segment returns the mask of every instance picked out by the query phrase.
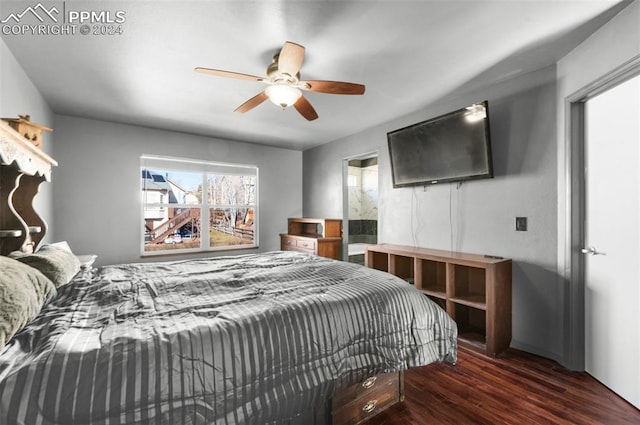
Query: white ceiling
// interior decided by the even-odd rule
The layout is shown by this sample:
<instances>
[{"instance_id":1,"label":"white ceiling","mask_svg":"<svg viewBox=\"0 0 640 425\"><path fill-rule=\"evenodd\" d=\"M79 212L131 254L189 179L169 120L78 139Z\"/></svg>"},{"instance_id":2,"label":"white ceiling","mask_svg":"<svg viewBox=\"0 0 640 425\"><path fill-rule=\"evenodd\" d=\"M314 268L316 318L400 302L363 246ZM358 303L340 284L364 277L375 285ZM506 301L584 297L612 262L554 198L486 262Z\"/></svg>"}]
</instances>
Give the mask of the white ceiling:
<instances>
[{"instance_id":1,"label":"white ceiling","mask_svg":"<svg viewBox=\"0 0 640 425\"><path fill-rule=\"evenodd\" d=\"M618 1L577 0L427 1L244 1L42 1L45 6L57 5L61 10L126 12L121 35L2 35L3 39L55 113L121 122L303 150L343 137L418 110L463 86L486 84L553 64L624 6ZM245 114L232 113L235 108L266 87L256 82L215 77L194 72L194 66L209 67L262 76L272 57L287 40L306 46L306 56L301 70L302 78L355 82L367 85L365 96L344 96L304 92L320 116L309 123L292 108L282 111L268 101ZM1 1L0 20L39 1Z\"/></svg>"}]
</instances>

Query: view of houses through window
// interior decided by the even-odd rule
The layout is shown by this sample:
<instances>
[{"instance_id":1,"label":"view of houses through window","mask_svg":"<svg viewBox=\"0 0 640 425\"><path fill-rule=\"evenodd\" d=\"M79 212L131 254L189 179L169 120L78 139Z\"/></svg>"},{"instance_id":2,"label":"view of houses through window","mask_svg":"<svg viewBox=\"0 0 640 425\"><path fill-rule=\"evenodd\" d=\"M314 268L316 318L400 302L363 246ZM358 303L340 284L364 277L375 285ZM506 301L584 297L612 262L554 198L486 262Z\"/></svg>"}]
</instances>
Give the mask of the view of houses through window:
<instances>
[{"instance_id":1,"label":"view of houses through window","mask_svg":"<svg viewBox=\"0 0 640 425\"><path fill-rule=\"evenodd\" d=\"M141 160L141 190L144 218L143 239L143 254L160 253L175 250L183 250L192 251L216 249L245 248L249 246L257 246L256 232L257 214L257 167L229 164L224 164L143 156Z\"/></svg>"}]
</instances>

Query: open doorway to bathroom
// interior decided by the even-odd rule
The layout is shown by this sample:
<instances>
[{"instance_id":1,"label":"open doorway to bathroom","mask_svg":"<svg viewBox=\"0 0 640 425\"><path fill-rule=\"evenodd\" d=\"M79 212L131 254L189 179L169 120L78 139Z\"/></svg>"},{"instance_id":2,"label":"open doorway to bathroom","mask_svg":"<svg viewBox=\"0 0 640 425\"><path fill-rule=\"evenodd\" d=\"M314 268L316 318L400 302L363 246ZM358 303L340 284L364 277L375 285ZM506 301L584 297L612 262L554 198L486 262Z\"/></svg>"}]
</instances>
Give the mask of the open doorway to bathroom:
<instances>
[{"instance_id":1,"label":"open doorway to bathroom","mask_svg":"<svg viewBox=\"0 0 640 425\"><path fill-rule=\"evenodd\" d=\"M342 251L347 253L347 261L356 263L364 264L364 248L366 244L376 244L378 231L378 159L377 152L356 157L345 159L345 209L344 213L347 237L344 238L346 249Z\"/></svg>"}]
</instances>

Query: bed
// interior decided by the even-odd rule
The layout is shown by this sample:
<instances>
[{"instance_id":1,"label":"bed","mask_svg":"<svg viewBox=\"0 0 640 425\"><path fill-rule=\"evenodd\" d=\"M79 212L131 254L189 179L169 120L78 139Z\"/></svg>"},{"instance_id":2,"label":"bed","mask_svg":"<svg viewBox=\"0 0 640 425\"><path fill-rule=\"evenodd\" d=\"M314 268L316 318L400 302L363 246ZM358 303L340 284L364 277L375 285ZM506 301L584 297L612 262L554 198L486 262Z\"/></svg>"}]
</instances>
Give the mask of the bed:
<instances>
[{"instance_id":1,"label":"bed","mask_svg":"<svg viewBox=\"0 0 640 425\"><path fill-rule=\"evenodd\" d=\"M83 270L40 297L44 300L40 312L0 349L0 424L295 424L326 423L331 420L331 401L340 390L369 377L438 362L455 362L457 327L445 312L409 284L389 274L361 266L297 252L275 252L156 263L123 264Z\"/></svg>"}]
</instances>

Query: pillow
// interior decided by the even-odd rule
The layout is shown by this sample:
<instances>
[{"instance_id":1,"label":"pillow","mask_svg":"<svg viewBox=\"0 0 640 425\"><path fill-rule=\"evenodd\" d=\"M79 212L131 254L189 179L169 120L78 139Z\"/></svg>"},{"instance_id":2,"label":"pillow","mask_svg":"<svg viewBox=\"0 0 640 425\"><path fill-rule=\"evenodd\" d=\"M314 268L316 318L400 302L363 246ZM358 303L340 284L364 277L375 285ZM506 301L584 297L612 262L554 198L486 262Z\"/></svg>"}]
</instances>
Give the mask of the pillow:
<instances>
[{"instance_id":1,"label":"pillow","mask_svg":"<svg viewBox=\"0 0 640 425\"><path fill-rule=\"evenodd\" d=\"M53 282L57 288L69 282L80 269L80 263L77 257L69 250L58 246L48 245L43 245L35 254L27 254L19 251L15 251L9 254L9 256L40 271Z\"/></svg>"},{"instance_id":2,"label":"pillow","mask_svg":"<svg viewBox=\"0 0 640 425\"><path fill-rule=\"evenodd\" d=\"M45 301L56 294L55 286L47 277L37 270L8 257L0 256L0 296L0 351L8 341L37 315Z\"/></svg>"},{"instance_id":3,"label":"pillow","mask_svg":"<svg viewBox=\"0 0 640 425\"><path fill-rule=\"evenodd\" d=\"M60 248L65 250L69 252L73 252L72 251L67 241L59 241L61 242L52 243L47 246L52 246Z\"/></svg>"}]
</instances>

